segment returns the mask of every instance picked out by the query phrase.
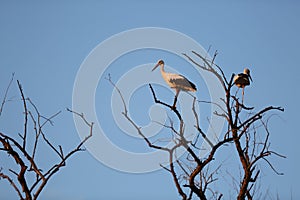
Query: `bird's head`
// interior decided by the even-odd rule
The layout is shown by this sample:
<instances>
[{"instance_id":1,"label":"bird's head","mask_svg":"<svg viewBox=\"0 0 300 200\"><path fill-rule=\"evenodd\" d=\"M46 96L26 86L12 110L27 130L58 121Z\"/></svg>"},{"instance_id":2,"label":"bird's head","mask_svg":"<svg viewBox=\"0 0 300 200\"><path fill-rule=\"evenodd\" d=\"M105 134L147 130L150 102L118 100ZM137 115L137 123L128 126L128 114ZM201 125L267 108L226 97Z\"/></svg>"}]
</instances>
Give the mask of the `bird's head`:
<instances>
[{"instance_id":1,"label":"bird's head","mask_svg":"<svg viewBox=\"0 0 300 200\"><path fill-rule=\"evenodd\" d=\"M153 71L159 66L164 65L164 61L163 60L159 60L152 70Z\"/></svg>"},{"instance_id":2,"label":"bird's head","mask_svg":"<svg viewBox=\"0 0 300 200\"><path fill-rule=\"evenodd\" d=\"M244 69L244 74L248 75L248 76L252 82L251 74L250 76L250 70L247 68Z\"/></svg>"}]
</instances>

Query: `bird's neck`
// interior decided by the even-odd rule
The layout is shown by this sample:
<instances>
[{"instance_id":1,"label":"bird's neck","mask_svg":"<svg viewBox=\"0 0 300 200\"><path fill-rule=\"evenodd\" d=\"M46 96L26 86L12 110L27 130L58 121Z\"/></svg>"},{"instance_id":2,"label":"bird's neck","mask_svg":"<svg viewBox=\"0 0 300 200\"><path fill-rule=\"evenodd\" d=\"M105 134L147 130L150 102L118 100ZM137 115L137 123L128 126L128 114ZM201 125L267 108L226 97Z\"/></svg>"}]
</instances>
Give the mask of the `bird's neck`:
<instances>
[{"instance_id":1,"label":"bird's neck","mask_svg":"<svg viewBox=\"0 0 300 200\"><path fill-rule=\"evenodd\" d=\"M160 69L161 73L165 73L164 67L163 63L161 66L160 64Z\"/></svg>"}]
</instances>

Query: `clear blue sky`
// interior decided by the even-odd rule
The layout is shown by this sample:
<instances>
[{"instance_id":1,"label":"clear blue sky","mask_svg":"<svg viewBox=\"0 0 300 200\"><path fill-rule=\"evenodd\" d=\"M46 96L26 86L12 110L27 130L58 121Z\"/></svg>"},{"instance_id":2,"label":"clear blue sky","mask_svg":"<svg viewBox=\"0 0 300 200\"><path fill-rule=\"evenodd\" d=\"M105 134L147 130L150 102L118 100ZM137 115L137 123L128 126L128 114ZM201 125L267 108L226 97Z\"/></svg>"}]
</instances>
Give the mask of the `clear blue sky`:
<instances>
[{"instance_id":1,"label":"clear blue sky","mask_svg":"<svg viewBox=\"0 0 300 200\"><path fill-rule=\"evenodd\" d=\"M299 64L298 59L300 40L300 30L299 17L300 3L296 1L230 1L223 2L191 1L186 2L180 1L111 1L0 1L0 91L1 99L11 75L15 71L15 78L20 80L26 93L36 104L44 115L48 116L58 111L72 106L72 95L75 78L81 64L91 51L101 42L115 34L134 28L151 27L158 27L176 30L189 36L206 48L210 45L219 51L217 62L229 76L233 72L239 72L246 66L251 67L253 85L247 90L248 102L258 108L270 105L281 105L286 111L270 123L272 133L271 140L273 148L288 157L284 160L273 159L278 170L286 174L282 176L276 176L268 167L263 175L272 194L278 193L281 199L287 199L292 195L294 199L300 198L300 193L298 189L299 171L298 167L300 163L298 154L299 128L299 96L298 82ZM179 199L170 175L162 170L149 173L135 174L120 172L103 165L86 151L71 158L65 168L51 180L40 199ZM71 114L64 112L55 120L55 126L47 129L55 135L54 140L68 149L79 142L79 137L76 131ZM22 113L17 98L19 94L15 83L8 95L16 100L9 103L0 119L0 131L14 133L22 131ZM124 55L124 70L130 70L131 65L135 66L156 61L160 58L166 56L163 52L153 51L148 58L142 51L141 56L132 54ZM1 196L5 199L16 199L15 193L5 181L0 181ZM111 137L118 144L118 133L122 138L122 133L115 129L113 121L104 121L116 136ZM112 88L106 81L97 87L110 95ZM117 79L123 73L112 67L109 71ZM53 158L45 151L42 162ZM1 166L3 161L9 167L11 163L7 163L7 158L1 156ZM176 65L176 61L169 59L170 66ZM132 143L126 147L126 143L119 143L130 150ZM191 70L184 74L193 74ZM101 97L97 92L97 100ZM101 114L101 106L97 107Z\"/></svg>"}]
</instances>

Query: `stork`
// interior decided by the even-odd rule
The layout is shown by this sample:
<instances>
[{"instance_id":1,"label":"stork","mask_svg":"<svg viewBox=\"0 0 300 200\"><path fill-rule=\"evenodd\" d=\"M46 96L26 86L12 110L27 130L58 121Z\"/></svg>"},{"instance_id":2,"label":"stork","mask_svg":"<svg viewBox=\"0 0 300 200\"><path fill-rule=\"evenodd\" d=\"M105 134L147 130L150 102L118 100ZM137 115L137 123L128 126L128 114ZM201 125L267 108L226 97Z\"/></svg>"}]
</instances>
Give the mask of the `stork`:
<instances>
[{"instance_id":1,"label":"stork","mask_svg":"<svg viewBox=\"0 0 300 200\"><path fill-rule=\"evenodd\" d=\"M233 80L235 85L239 88L242 88L242 104L244 100L244 88L249 85L250 85L250 80L252 81L251 75L250 74L250 70L247 68L245 68L243 72L244 73L240 73L234 76L234 80Z\"/></svg>"},{"instance_id":2,"label":"stork","mask_svg":"<svg viewBox=\"0 0 300 200\"><path fill-rule=\"evenodd\" d=\"M152 70L153 71L159 66L160 66L160 70L163 78L165 81L170 87L170 88L175 89L176 93L174 100L173 107L171 108L175 109L176 107L177 98L181 90L184 91L189 91L194 92L197 90L195 85L186 78L183 76L179 74L177 74L165 72L164 67L164 62L163 60L159 60Z\"/></svg>"}]
</instances>

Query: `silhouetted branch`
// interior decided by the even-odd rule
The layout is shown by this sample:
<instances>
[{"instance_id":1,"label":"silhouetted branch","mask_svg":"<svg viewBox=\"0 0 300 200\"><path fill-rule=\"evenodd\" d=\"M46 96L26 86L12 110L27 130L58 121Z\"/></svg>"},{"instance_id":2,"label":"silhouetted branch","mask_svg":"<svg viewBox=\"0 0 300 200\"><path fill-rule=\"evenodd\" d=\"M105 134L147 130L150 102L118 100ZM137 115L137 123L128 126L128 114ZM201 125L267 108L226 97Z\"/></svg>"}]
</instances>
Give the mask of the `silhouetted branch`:
<instances>
[{"instance_id":1,"label":"silhouetted branch","mask_svg":"<svg viewBox=\"0 0 300 200\"><path fill-rule=\"evenodd\" d=\"M16 178L15 182L13 177L3 173L1 167L0 174L0 178L7 179L17 193L20 199L33 200L37 199L51 177L58 172L60 168L66 165L66 160L77 152L82 151L82 145L92 136L93 124L88 122L83 115L69 109L66 110L80 117L86 124L90 128L89 135L84 138L75 148L66 154L64 153L61 145L56 148L53 142L47 139L46 135L43 131L43 127L48 123L53 125L52 119L58 115L60 111L47 118L41 115L34 103L30 99L25 97L22 86L19 81L17 81L19 92L21 94L24 112L24 131L20 134L21 142L0 131L0 142L4 148L0 148L0 152L5 152L12 158L20 169L20 171L16 171L12 169L8 169ZM49 163L50 166L48 170L40 168L36 156L38 149L38 141L42 139L60 158L58 162L53 164ZM31 150L29 149L27 144L30 140L28 134L32 132L28 130L28 123L31 121L33 125L33 132L35 135L32 140L33 142ZM29 178L34 174L36 178L34 179ZM30 155L29 151L33 152ZM24 194L24 197L21 195Z\"/></svg>"},{"instance_id":2,"label":"silhouetted branch","mask_svg":"<svg viewBox=\"0 0 300 200\"><path fill-rule=\"evenodd\" d=\"M194 116L196 120L196 124L195 126L196 128L199 132L205 141L212 147L214 146L212 142L208 139L206 135L202 130L199 125L199 122L198 115L195 109L195 104L196 98L194 98L193 103L192 109Z\"/></svg>"},{"instance_id":3,"label":"silhouetted branch","mask_svg":"<svg viewBox=\"0 0 300 200\"><path fill-rule=\"evenodd\" d=\"M128 110L127 109L125 101L121 93L121 92L117 86L116 88L116 86L112 80L111 81L111 76L109 73L108 75L109 76L105 79L109 81L109 82L117 91L118 92L123 104L124 109L124 113L127 115Z\"/></svg>"},{"instance_id":4,"label":"silhouetted branch","mask_svg":"<svg viewBox=\"0 0 300 200\"><path fill-rule=\"evenodd\" d=\"M20 198L20 199L24 199L20 191L14 182L9 176L4 174L4 173L1 172L3 170L1 169L0 168L0 178L6 179L11 185L17 193ZM18 174L16 173L15 173L16 175Z\"/></svg>"},{"instance_id":5,"label":"silhouetted branch","mask_svg":"<svg viewBox=\"0 0 300 200\"><path fill-rule=\"evenodd\" d=\"M25 97L24 96L22 87L20 83L19 84L19 80L17 80L18 85L20 93L22 98L24 111L24 131L22 139L23 139L23 148L25 148L26 144L27 130L28 114L27 106Z\"/></svg>"},{"instance_id":6,"label":"silhouetted branch","mask_svg":"<svg viewBox=\"0 0 300 200\"><path fill-rule=\"evenodd\" d=\"M252 110L255 108L253 107L247 107L243 104L239 102L238 98L235 96L230 96L238 103L236 104L240 107L242 107L242 109L247 110Z\"/></svg>"},{"instance_id":7,"label":"silhouetted branch","mask_svg":"<svg viewBox=\"0 0 300 200\"><path fill-rule=\"evenodd\" d=\"M179 112L176 107L175 108L172 104L172 106L157 99L156 95L153 88L151 84L149 84L149 86L151 90L155 103L157 103L165 106L171 109L177 116L180 121L182 121L182 118Z\"/></svg>"},{"instance_id":8,"label":"silhouetted branch","mask_svg":"<svg viewBox=\"0 0 300 200\"><path fill-rule=\"evenodd\" d=\"M160 165L161 167L171 173L174 182L179 194L181 195L183 200L187 200L187 196L185 193L182 189L177 176L174 165L173 160L174 153L176 149L184 145L180 142L169 148L161 146L155 145L145 136L141 130L141 128L137 126L137 125L128 115L128 110L121 92L117 86L112 82L110 77L107 79L118 92L123 102L124 107L124 111L122 113L124 116L132 125L136 130L139 135L143 138L150 148L152 148L168 152L169 156L169 164L170 168L168 168L162 165ZM176 113L178 118L181 120L181 116L176 108L173 107L165 103L158 100L157 99L155 95L154 91L151 85L149 84L151 90L156 103L159 103L170 108L171 109ZM180 130L179 132L175 131L172 126L173 131L179 135L181 135Z\"/></svg>"},{"instance_id":9,"label":"silhouetted branch","mask_svg":"<svg viewBox=\"0 0 300 200\"><path fill-rule=\"evenodd\" d=\"M211 171L213 165L213 161L217 159L216 154L223 146L232 146L234 151L238 154L237 166L240 166L240 181L231 175L236 184L236 197L238 200L253 199L255 185L258 178L262 171L256 163L260 160L265 160L276 174L281 175L266 158L272 154L285 158L286 157L269 150L270 145L269 140L270 134L265 121L265 115L271 110L285 111L280 107L269 106L255 112L253 107L245 106L237 97L237 92L233 95L232 88L234 85L234 73L228 78L220 66L215 63L218 53L216 50L211 60L206 57L192 50L192 54L201 61L198 62L190 56L184 53L183 55L192 63L201 69L212 74L220 84L224 91L223 96L219 97L224 105L224 107L212 101L208 101L198 100L194 97L192 108L193 116L195 121L194 125L198 132L195 138L191 139L184 134L186 125L180 111L173 106L159 100L151 84L149 86L155 103L159 104L170 109L176 115L179 125L176 129L172 120L170 122L171 126L159 123L162 126L171 130L173 146L167 148L162 146L157 145L144 135L140 127L128 116L125 102L122 96L121 92L111 80L110 75L108 80L118 92L124 104L124 110L122 113L130 124L132 124L138 133L146 142L150 148L168 152L169 158L169 167L159 165L171 174L178 193L184 199L191 199L194 194L201 200L212 199L220 199L225 195L211 187L215 183L219 182L218 173L223 166L222 162L215 170ZM196 111L195 102L204 103L217 106L217 110L212 111L216 115L225 118L227 123L227 129L222 130L223 139L217 138L213 143L202 128L199 119L200 114ZM205 141L210 147L206 156L200 158L199 153L202 149L197 146L200 141ZM176 150L182 147L186 150L185 158L178 158L176 154ZM258 137L257 129L264 128L266 135ZM186 181L181 185L180 180ZM263 124L258 124L259 120ZM213 128L214 124L209 124ZM200 140L201 136L204 140Z\"/></svg>"},{"instance_id":10,"label":"silhouetted branch","mask_svg":"<svg viewBox=\"0 0 300 200\"><path fill-rule=\"evenodd\" d=\"M4 94L0 109L0 116L1 116L4 106L7 101L6 99L7 99L8 92L10 88L14 78L14 73L12 73L12 76L6 89Z\"/></svg>"}]
</instances>

